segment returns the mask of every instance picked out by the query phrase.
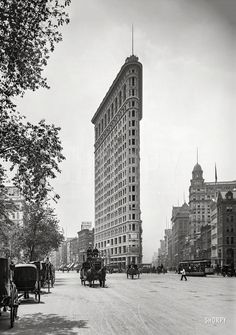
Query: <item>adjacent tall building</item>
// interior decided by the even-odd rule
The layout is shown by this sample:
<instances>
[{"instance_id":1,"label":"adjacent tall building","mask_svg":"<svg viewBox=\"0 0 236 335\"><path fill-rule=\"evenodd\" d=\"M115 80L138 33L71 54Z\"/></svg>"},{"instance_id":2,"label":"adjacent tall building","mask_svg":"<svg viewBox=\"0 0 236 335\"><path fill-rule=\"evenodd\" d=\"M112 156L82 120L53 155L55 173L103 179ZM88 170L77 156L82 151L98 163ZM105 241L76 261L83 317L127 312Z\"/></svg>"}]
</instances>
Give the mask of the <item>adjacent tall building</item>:
<instances>
[{"instance_id":1,"label":"adjacent tall building","mask_svg":"<svg viewBox=\"0 0 236 335\"><path fill-rule=\"evenodd\" d=\"M102 252L105 257L109 257L109 264L117 264L123 267L133 262L138 263L142 263L142 226L140 206L140 121L142 118L142 65L136 56L133 55L127 58L116 77L92 119L95 131L95 241L95 245Z\"/></svg>"},{"instance_id":2,"label":"adjacent tall building","mask_svg":"<svg viewBox=\"0 0 236 335\"><path fill-rule=\"evenodd\" d=\"M215 170L215 182L205 182L203 176L203 171L199 163L197 162L193 169L192 174L192 178L190 182L189 193L190 221L190 242L188 254L190 259L195 259L200 257L201 253L201 247L196 247L197 240L199 239L202 234L202 231L205 231L210 230L206 227L205 229L203 227L207 226L211 225L211 207L212 201L217 199L218 192L232 191L236 189L236 181L227 181L217 182L217 174Z\"/></svg>"}]
</instances>

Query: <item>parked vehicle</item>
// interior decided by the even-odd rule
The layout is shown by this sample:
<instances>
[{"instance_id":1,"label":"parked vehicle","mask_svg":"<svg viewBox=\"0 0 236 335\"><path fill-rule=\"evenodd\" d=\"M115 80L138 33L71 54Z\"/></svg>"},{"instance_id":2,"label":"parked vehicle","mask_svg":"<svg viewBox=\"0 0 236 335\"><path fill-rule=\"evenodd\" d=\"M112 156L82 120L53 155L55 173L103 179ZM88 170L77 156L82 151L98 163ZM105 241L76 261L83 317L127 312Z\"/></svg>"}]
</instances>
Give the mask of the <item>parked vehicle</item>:
<instances>
[{"instance_id":1,"label":"parked vehicle","mask_svg":"<svg viewBox=\"0 0 236 335\"><path fill-rule=\"evenodd\" d=\"M18 299L22 298L27 299L29 298L29 294L33 294L35 297L35 301L39 303L40 301L40 276L37 268L36 265L32 264L17 264L14 269L14 273L13 280L16 286L18 293Z\"/></svg>"},{"instance_id":2,"label":"parked vehicle","mask_svg":"<svg viewBox=\"0 0 236 335\"><path fill-rule=\"evenodd\" d=\"M126 270L119 265L115 264L114 265L112 264L107 266L106 265L107 272L112 273L110 274L115 273L119 273L126 272Z\"/></svg>"},{"instance_id":3,"label":"parked vehicle","mask_svg":"<svg viewBox=\"0 0 236 335\"><path fill-rule=\"evenodd\" d=\"M50 292L50 288L54 286L55 280L55 269L52 263L40 262L42 266L42 268L40 271L40 275L41 287L46 288L48 289L48 293Z\"/></svg>"},{"instance_id":4,"label":"parked vehicle","mask_svg":"<svg viewBox=\"0 0 236 335\"><path fill-rule=\"evenodd\" d=\"M136 277L139 278L140 276L140 272L137 265L136 264L132 264L128 266L127 271L127 278L131 277L133 280L135 276Z\"/></svg>"},{"instance_id":5,"label":"parked vehicle","mask_svg":"<svg viewBox=\"0 0 236 335\"><path fill-rule=\"evenodd\" d=\"M9 310L10 314L10 327L12 328L14 324L14 322L17 316L17 312L19 303L18 299L18 295L16 287L12 280L12 271L10 267L9 262L7 258L0 258L0 316L3 310L5 312Z\"/></svg>"},{"instance_id":6,"label":"parked vehicle","mask_svg":"<svg viewBox=\"0 0 236 335\"><path fill-rule=\"evenodd\" d=\"M233 267L229 265L223 265L221 272L224 277L226 276L231 277L235 276L235 271Z\"/></svg>"},{"instance_id":7,"label":"parked vehicle","mask_svg":"<svg viewBox=\"0 0 236 335\"><path fill-rule=\"evenodd\" d=\"M140 268L140 272L143 273L151 273L152 268L152 264L150 263L143 263Z\"/></svg>"},{"instance_id":8,"label":"parked vehicle","mask_svg":"<svg viewBox=\"0 0 236 335\"><path fill-rule=\"evenodd\" d=\"M179 263L178 270L179 275L181 270L185 268L186 276L206 276L208 270L205 270L210 268L211 261L209 260L186 260L188 261L183 261Z\"/></svg>"},{"instance_id":9,"label":"parked vehicle","mask_svg":"<svg viewBox=\"0 0 236 335\"><path fill-rule=\"evenodd\" d=\"M61 265L58 270L63 272L67 271L65 272L68 272L68 266L66 265Z\"/></svg>"}]
</instances>

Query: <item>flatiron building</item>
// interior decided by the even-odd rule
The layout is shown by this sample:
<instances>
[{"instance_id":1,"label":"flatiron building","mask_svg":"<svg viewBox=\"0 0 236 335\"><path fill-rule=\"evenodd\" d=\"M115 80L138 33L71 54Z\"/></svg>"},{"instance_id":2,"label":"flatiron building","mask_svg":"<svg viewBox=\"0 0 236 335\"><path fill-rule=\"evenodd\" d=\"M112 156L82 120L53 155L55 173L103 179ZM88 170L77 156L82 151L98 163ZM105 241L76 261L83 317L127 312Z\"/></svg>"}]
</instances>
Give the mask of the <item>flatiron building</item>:
<instances>
[{"instance_id":1,"label":"flatiron building","mask_svg":"<svg viewBox=\"0 0 236 335\"><path fill-rule=\"evenodd\" d=\"M142 261L142 226L140 206L140 121L142 118L142 64L138 61L138 57L132 55L127 58L105 96L92 119L94 125L95 135L94 153L95 161L95 222L94 243L106 260L106 264L113 265L117 265L123 268L132 263L140 264Z\"/></svg>"}]
</instances>

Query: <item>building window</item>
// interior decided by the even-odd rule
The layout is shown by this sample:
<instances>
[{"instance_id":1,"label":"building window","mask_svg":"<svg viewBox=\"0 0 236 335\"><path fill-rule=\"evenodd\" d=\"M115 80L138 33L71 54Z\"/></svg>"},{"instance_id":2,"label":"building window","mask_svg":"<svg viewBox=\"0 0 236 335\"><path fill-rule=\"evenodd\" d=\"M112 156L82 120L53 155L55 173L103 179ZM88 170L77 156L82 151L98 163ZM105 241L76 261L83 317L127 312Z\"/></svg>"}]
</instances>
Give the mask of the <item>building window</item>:
<instances>
[{"instance_id":1,"label":"building window","mask_svg":"<svg viewBox=\"0 0 236 335\"><path fill-rule=\"evenodd\" d=\"M123 100L126 100L126 85L124 85L123 88Z\"/></svg>"},{"instance_id":2,"label":"building window","mask_svg":"<svg viewBox=\"0 0 236 335\"><path fill-rule=\"evenodd\" d=\"M119 95L119 108L121 106L122 102L122 94L120 90Z\"/></svg>"},{"instance_id":3,"label":"building window","mask_svg":"<svg viewBox=\"0 0 236 335\"><path fill-rule=\"evenodd\" d=\"M105 129L107 125L107 115L105 113Z\"/></svg>"},{"instance_id":4,"label":"building window","mask_svg":"<svg viewBox=\"0 0 236 335\"><path fill-rule=\"evenodd\" d=\"M229 237L226 237L226 244L229 244Z\"/></svg>"},{"instance_id":5,"label":"building window","mask_svg":"<svg viewBox=\"0 0 236 335\"><path fill-rule=\"evenodd\" d=\"M231 244L234 244L234 237L231 237Z\"/></svg>"}]
</instances>

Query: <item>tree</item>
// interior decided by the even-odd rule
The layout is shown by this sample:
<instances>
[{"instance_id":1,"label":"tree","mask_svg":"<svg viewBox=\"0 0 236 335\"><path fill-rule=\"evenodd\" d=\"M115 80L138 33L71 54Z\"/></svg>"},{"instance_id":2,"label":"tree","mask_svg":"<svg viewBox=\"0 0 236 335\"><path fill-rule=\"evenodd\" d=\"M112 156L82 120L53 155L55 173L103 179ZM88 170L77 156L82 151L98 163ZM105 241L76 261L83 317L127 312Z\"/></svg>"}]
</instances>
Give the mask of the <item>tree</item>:
<instances>
[{"instance_id":1,"label":"tree","mask_svg":"<svg viewBox=\"0 0 236 335\"><path fill-rule=\"evenodd\" d=\"M59 227L58 222L53 209L49 207L40 206L33 204L35 205L26 205L24 213L24 224L19 235L19 244L24 251L24 255L27 261L31 261L43 258L49 253L53 250L56 250L60 245L64 239L64 237Z\"/></svg>"},{"instance_id":2,"label":"tree","mask_svg":"<svg viewBox=\"0 0 236 335\"><path fill-rule=\"evenodd\" d=\"M4 159L13 163L12 169L19 164L18 177L14 180L19 184L21 181L21 187L25 189L25 195L34 193L35 189L41 185L41 196L43 193L43 178L50 177L55 179L55 170L59 172L57 164L64 158L61 154L62 147L58 135L60 129L52 125L46 125L45 121L42 121L36 126L29 123L24 124L24 117L17 113L12 99L16 96L23 96L26 90L35 90L41 87L49 88L46 79L42 75L43 70L47 64L49 58L49 54L54 50L55 44L62 40L62 36L59 30L60 26L69 22L68 15L65 10L70 3L70 0L0 0L0 158ZM37 160L43 167L40 172L36 165ZM3 169L0 164L0 178L3 173ZM46 163L50 155L53 159L50 162ZM43 176L39 177L42 171ZM25 177L27 173L29 178Z\"/></svg>"},{"instance_id":3,"label":"tree","mask_svg":"<svg viewBox=\"0 0 236 335\"><path fill-rule=\"evenodd\" d=\"M19 255L19 250L18 245L14 243L17 240L16 235L17 235L19 230L18 229L17 225L10 219L11 215L16 211L16 206L12 200L7 194L7 192L6 188L2 187L1 189L0 187L0 249L1 253L2 253L8 256L14 256Z\"/></svg>"},{"instance_id":4,"label":"tree","mask_svg":"<svg viewBox=\"0 0 236 335\"><path fill-rule=\"evenodd\" d=\"M66 12L66 7L70 4L71 0L0 0L0 6L0 159L11 163L10 171L15 171L14 184L19 187L25 199L26 206L32 209L31 217L31 227L28 220L29 236L31 231L36 232L54 227L55 241L60 241L61 237L60 233L56 234L58 221L39 216L37 211L43 213L45 204L49 197L56 201L60 196L54 192L52 197L50 195L53 189L48 180L56 177L56 173L60 172L59 163L65 158L62 154L62 147L59 137L60 128L53 125L49 125L43 120L36 125L26 122L25 118L16 111L16 106L13 99L17 96L23 96L26 90L36 90L41 87L48 88L47 80L43 76L43 71L48 61L50 53L54 50L56 44L63 39L59 28L70 21ZM1 224L2 229L6 228L7 213L4 201L0 198L0 208L5 217L5 226ZM3 186L6 172L0 163L0 187ZM26 229L22 235L26 237Z\"/></svg>"},{"instance_id":5,"label":"tree","mask_svg":"<svg viewBox=\"0 0 236 335\"><path fill-rule=\"evenodd\" d=\"M58 28L69 21L68 15L65 11L66 6L70 5L70 0L0 0L0 72L1 76L0 87L1 103L3 108L12 107L11 98L15 96L23 95L26 90L35 90L41 87L48 87L46 79L42 77L43 70L47 64L50 52L54 50L55 44L62 40L62 36Z\"/></svg>"},{"instance_id":6,"label":"tree","mask_svg":"<svg viewBox=\"0 0 236 335\"><path fill-rule=\"evenodd\" d=\"M26 201L35 202L43 201L53 189L48 180L56 178L56 173L60 171L58 164L65 159L62 153L62 146L59 137L60 128L56 127L53 125L47 125L43 119L37 125L33 125L28 122L24 124L21 122L15 126L13 123L8 127L9 131L0 135L1 146L0 149L0 157L11 163L10 171L16 169L16 174L13 180L16 186L19 187ZM55 200L60 197L55 193L53 197Z\"/></svg>"}]
</instances>

